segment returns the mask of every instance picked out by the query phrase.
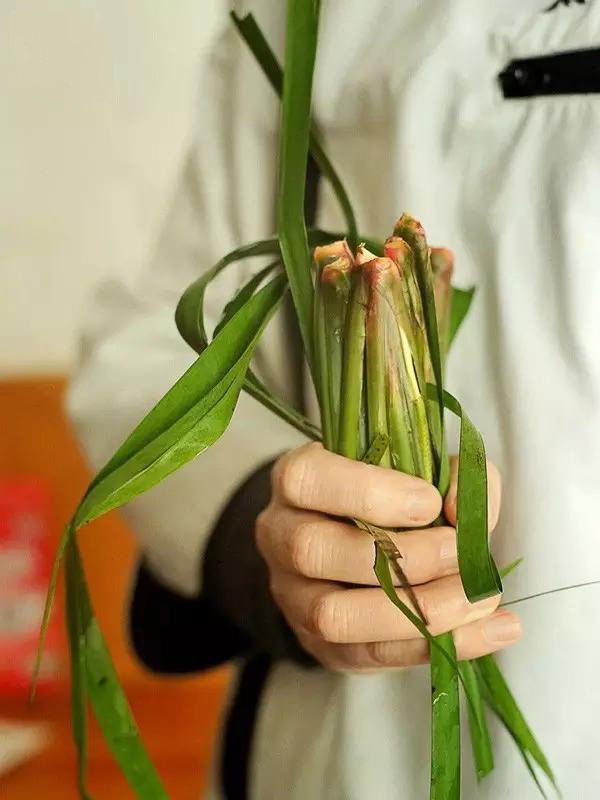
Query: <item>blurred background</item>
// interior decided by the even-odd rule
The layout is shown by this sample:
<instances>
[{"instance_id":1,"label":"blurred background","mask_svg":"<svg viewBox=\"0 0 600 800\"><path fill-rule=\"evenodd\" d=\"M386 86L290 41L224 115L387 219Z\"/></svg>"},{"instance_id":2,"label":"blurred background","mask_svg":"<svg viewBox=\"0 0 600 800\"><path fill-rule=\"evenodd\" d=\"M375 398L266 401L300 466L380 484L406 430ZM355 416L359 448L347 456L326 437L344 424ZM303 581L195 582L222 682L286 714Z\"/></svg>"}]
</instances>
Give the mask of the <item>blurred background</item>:
<instances>
[{"instance_id":1,"label":"blurred background","mask_svg":"<svg viewBox=\"0 0 600 800\"><path fill-rule=\"evenodd\" d=\"M0 354L0 797L15 800L38 798L42 784L47 800L75 798L74 759L68 720L68 672L59 601L43 667L43 684L33 707L27 705L27 687L51 557L60 529L90 476L63 413L63 392L77 354L78 332L92 289L105 278L116 274L134 277L151 253L193 125L193 98L206 48L214 32L218 0L152 0L102 0L4 0L0 5ZM164 778L169 796L177 800L196 798L206 776L214 731L228 677L222 670L199 678L176 681L155 678L142 670L128 653L123 610L135 557L134 539L116 515L109 515L81 537L95 606L152 758ZM91 789L95 797L116 799L132 797L94 729L90 749Z\"/></svg>"}]
</instances>

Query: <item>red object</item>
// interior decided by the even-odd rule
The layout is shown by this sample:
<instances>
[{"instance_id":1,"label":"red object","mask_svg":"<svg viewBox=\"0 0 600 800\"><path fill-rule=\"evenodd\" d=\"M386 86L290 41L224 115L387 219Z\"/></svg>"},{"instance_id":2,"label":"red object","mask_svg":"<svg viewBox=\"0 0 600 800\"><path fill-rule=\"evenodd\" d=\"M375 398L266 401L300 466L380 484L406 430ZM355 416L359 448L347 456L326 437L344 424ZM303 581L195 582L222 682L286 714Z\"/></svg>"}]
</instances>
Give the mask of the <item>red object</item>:
<instances>
[{"instance_id":1,"label":"red object","mask_svg":"<svg viewBox=\"0 0 600 800\"><path fill-rule=\"evenodd\" d=\"M12 479L0 481L0 691L19 692L28 690L39 637L40 626L53 557L50 514L50 493L47 486L37 479ZM48 630L38 685L40 689L51 688L58 683L62 659L61 632L58 618L53 615Z\"/></svg>"}]
</instances>

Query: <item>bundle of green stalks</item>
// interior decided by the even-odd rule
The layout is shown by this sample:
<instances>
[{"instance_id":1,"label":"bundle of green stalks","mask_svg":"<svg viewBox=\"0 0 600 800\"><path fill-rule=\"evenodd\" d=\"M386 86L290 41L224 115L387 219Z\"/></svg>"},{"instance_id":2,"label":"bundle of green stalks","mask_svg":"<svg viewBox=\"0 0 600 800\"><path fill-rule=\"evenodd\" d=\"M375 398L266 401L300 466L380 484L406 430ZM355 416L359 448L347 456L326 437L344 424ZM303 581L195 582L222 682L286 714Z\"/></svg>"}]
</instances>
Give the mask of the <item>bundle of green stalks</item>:
<instances>
[{"instance_id":1,"label":"bundle of green stalks","mask_svg":"<svg viewBox=\"0 0 600 800\"><path fill-rule=\"evenodd\" d=\"M453 263L451 251L441 248L429 249L421 224L406 213L397 221L393 235L384 244L382 257L376 256L361 243L353 254L344 240L314 249L314 332L315 362L324 446L355 461L367 457L374 442L385 442L377 457L377 463L439 485L448 473L446 452L441 440L442 431L437 404L428 400L428 380L434 379L417 273L419 269L433 288L442 358L448 346ZM431 652L432 694L432 759L431 798L447 798L460 796L460 753L459 674L450 670L446 657L456 658L452 634L439 635ZM471 698L476 700L471 715L479 778L483 778L494 766L474 671L463 665L463 673L469 672ZM358 522L374 538L380 562L377 574L386 560L413 601L413 611L427 624L403 573L400 554L383 530ZM436 524L445 524L441 516Z\"/></svg>"},{"instance_id":2,"label":"bundle of green stalks","mask_svg":"<svg viewBox=\"0 0 600 800\"><path fill-rule=\"evenodd\" d=\"M96 618L78 548L78 532L97 518L144 493L211 446L227 429L242 389L308 437L343 456L416 475L436 485L443 496L449 487L443 411L447 409L461 418L457 498L457 543L460 577L467 598L472 602L502 592L501 579L489 550L487 523L487 481L484 442L457 400L444 389L444 358L468 309L473 292L451 287L452 257L447 249L429 249L422 226L408 214L401 217L385 244L360 235L352 206L341 180L321 144L310 111L320 4L314 0L288 0L285 66L282 70L252 15L231 18L282 103L280 139L277 236L237 248L209 269L199 264L199 277L180 298L175 317L181 336L198 354L197 360L136 427L92 481L63 531L49 587L40 640L40 654L62 563L66 574L66 621L71 659L71 695L73 736L77 752L77 779L80 798L87 798L87 717L90 704L106 742L136 796L144 800L164 800L168 796L145 750ZM492 744L485 719L487 706L508 731L543 795L538 771L554 784L550 767L492 656L457 664L452 633L433 637L403 573L401 556L387 531L357 519L356 524L374 540L374 572L388 598L430 644L432 694L431 800L457 800L460 796L460 686L464 693L477 775L482 780L493 768ZM252 352L287 290L292 295L307 360L320 403L321 428L273 394L251 369ZM336 195L346 224L342 234L306 228L304 213L305 180L309 150ZM270 261L224 306L222 318L210 337L205 325L204 300L207 286L232 264L258 255Z\"/></svg>"}]
</instances>

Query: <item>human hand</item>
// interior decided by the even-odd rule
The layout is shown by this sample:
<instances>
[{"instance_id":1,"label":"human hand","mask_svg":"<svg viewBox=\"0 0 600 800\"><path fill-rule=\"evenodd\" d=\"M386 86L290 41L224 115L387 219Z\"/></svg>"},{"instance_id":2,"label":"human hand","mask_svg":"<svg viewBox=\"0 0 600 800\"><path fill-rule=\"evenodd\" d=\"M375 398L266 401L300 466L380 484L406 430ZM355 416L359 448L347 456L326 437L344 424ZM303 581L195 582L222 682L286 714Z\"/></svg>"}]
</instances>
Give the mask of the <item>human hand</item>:
<instances>
[{"instance_id":1,"label":"human hand","mask_svg":"<svg viewBox=\"0 0 600 800\"><path fill-rule=\"evenodd\" d=\"M324 450L320 444L308 444L279 458L272 471L272 501L256 520L257 545L268 566L272 594L303 647L329 669L359 671L410 666L427 662L430 648L409 620L392 604L378 585L373 570L374 545L370 536L351 523L338 518L358 518L375 525L390 527L420 527L432 523L440 513L443 501L437 490L423 480L394 471L350 460ZM447 526L390 534L402 556L401 564L433 634L454 630L458 659L471 659L501 649L521 637L520 617L498 608L499 595L470 605L465 596L458 573L455 529ZM497 469L488 462L490 529L496 526L500 507L501 483ZM453 525L456 521L456 460L452 461L452 483L444 504L445 517ZM399 588L398 595L410 605L406 592Z\"/></svg>"}]
</instances>

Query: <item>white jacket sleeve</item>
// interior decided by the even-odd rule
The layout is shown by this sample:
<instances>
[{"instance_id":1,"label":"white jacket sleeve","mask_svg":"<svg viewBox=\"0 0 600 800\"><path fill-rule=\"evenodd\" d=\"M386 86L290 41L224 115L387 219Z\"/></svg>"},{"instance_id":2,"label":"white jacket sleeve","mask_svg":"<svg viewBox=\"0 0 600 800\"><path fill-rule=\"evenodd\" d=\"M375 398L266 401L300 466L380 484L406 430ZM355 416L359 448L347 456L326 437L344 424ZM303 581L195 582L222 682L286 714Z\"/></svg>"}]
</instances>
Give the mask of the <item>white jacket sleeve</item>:
<instances>
[{"instance_id":1,"label":"white jacket sleeve","mask_svg":"<svg viewBox=\"0 0 600 800\"><path fill-rule=\"evenodd\" d=\"M173 322L176 303L183 289L224 253L244 243L274 234L274 223L277 99L226 18L203 77L197 133L152 262L134 289L121 282L103 286L94 299L84 331L80 360L69 391L68 410L94 469L101 466L146 413L195 359L193 353L180 337ZM260 464L302 441L302 437L243 392L229 429L213 447L124 510L137 533L151 569L164 584L184 594L196 593L199 587L201 557L211 527L235 487ZM223 305L254 265L246 264L229 272L209 294L208 321L214 323ZM276 363L280 338L276 319L267 329L261 356L272 372L285 370L285 362ZM280 37L278 11L268 17L270 37Z\"/></svg>"}]
</instances>

